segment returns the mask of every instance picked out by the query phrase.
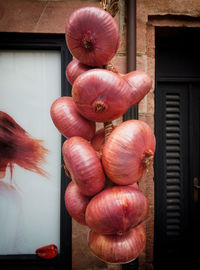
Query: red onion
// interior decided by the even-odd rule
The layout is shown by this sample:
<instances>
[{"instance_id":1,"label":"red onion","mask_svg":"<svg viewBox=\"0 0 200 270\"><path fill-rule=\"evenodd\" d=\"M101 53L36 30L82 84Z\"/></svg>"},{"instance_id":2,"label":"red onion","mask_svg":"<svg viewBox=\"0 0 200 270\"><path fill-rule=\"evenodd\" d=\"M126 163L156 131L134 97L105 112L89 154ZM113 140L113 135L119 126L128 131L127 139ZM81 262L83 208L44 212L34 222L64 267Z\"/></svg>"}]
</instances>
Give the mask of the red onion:
<instances>
[{"instance_id":1,"label":"red onion","mask_svg":"<svg viewBox=\"0 0 200 270\"><path fill-rule=\"evenodd\" d=\"M134 183L128 186L130 186L134 188L139 189L139 186L137 182Z\"/></svg>"},{"instance_id":2,"label":"red onion","mask_svg":"<svg viewBox=\"0 0 200 270\"><path fill-rule=\"evenodd\" d=\"M104 186L105 182L105 177L101 163L95 151L88 141L80 137L72 137L64 142L62 150L65 164L73 180L76 182L82 193L88 196L92 196L102 190Z\"/></svg>"},{"instance_id":3,"label":"red onion","mask_svg":"<svg viewBox=\"0 0 200 270\"><path fill-rule=\"evenodd\" d=\"M96 151L99 152L103 150L103 146L105 141L105 132L104 128L100 129L95 133L95 134L91 141L91 144Z\"/></svg>"},{"instance_id":4,"label":"red onion","mask_svg":"<svg viewBox=\"0 0 200 270\"><path fill-rule=\"evenodd\" d=\"M90 198L81 193L81 192L79 188L76 183L72 181L68 185L65 192L65 205L68 212L71 216L74 219L79 223L83 225L86 225L85 218L85 214L86 208L89 202Z\"/></svg>"},{"instance_id":5,"label":"red onion","mask_svg":"<svg viewBox=\"0 0 200 270\"><path fill-rule=\"evenodd\" d=\"M133 187L127 186L114 186L104 190L92 198L87 207L85 215L86 222L89 227L93 230L99 233L106 234L120 234L127 231L131 228L136 226L145 220L148 214L148 202L145 196L142 192L138 190Z\"/></svg>"},{"instance_id":6,"label":"red onion","mask_svg":"<svg viewBox=\"0 0 200 270\"><path fill-rule=\"evenodd\" d=\"M101 69L93 69L83 73L75 80L72 91L72 95L73 99L76 104L79 111L84 117L90 120L97 122L108 122L113 120L119 117L125 113L128 108L127 93L130 87L121 77L110 71Z\"/></svg>"},{"instance_id":7,"label":"red onion","mask_svg":"<svg viewBox=\"0 0 200 270\"><path fill-rule=\"evenodd\" d=\"M61 97L57 99L56 99L52 105L50 111L53 122L62 135L68 138L71 137L75 136L79 136L89 140L94 136L96 127L95 123L86 119L81 115L79 113L73 101L72 97Z\"/></svg>"},{"instance_id":8,"label":"red onion","mask_svg":"<svg viewBox=\"0 0 200 270\"><path fill-rule=\"evenodd\" d=\"M78 60L77 59L73 59L68 65L66 68L65 75L66 73L66 78L67 78L71 85L73 85L73 84L75 80L78 76L86 71L90 70L92 68L88 66L83 64Z\"/></svg>"},{"instance_id":9,"label":"red onion","mask_svg":"<svg viewBox=\"0 0 200 270\"><path fill-rule=\"evenodd\" d=\"M127 93L127 97L129 104L130 108L131 107L139 103L150 90L152 86L152 80L151 78L146 72L137 70L124 74L119 73L117 69L111 64L113 63L109 63L106 65L106 69L115 73L124 79L125 82L129 84L130 88L128 92Z\"/></svg>"},{"instance_id":10,"label":"red onion","mask_svg":"<svg viewBox=\"0 0 200 270\"><path fill-rule=\"evenodd\" d=\"M130 85L129 96L128 94L128 99L130 102L130 107L135 105L141 101L144 97L150 90L152 86L152 80L150 76L146 73L142 71L140 71L136 70L138 71L133 71L128 73L124 75L121 75L124 80Z\"/></svg>"},{"instance_id":11,"label":"red onion","mask_svg":"<svg viewBox=\"0 0 200 270\"><path fill-rule=\"evenodd\" d=\"M118 48L119 44L119 37L120 39L118 28L115 21L109 13L99 8L93 7L85 7L77 10L72 13L66 25L66 42L69 49L74 57L78 59L82 63L91 66L99 66L106 65L112 58L115 54Z\"/></svg>"},{"instance_id":12,"label":"red onion","mask_svg":"<svg viewBox=\"0 0 200 270\"><path fill-rule=\"evenodd\" d=\"M144 172L152 163L155 150L155 137L151 129L145 122L138 120L129 120L122 123L112 131L112 132L105 143L103 150L102 161L105 172L109 179L115 183L121 185L128 185L138 181L142 176Z\"/></svg>"},{"instance_id":13,"label":"red onion","mask_svg":"<svg viewBox=\"0 0 200 270\"><path fill-rule=\"evenodd\" d=\"M100 259L105 262L113 264L122 264L127 263L137 258L144 249L146 244L146 234L144 229L142 225L138 225L138 226L125 233L121 235L106 235L100 234L94 231L90 231L89 236L89 246L92 252Z\"/></svg>"}]
</instances>

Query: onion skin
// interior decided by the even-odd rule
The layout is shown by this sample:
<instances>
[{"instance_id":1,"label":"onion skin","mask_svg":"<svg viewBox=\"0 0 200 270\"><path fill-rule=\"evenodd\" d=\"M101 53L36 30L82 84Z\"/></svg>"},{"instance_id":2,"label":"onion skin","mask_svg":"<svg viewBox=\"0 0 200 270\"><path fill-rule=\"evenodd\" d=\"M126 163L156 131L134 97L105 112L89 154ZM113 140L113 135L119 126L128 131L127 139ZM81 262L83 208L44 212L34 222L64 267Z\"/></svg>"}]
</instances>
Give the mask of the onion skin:
<instances>
[{"instance_id":1,"label":"onion skin","mask_svg":"<svg viewBox=\"0 0 200 270\"><path fill-rule=\"evenodd\" d=\"M138 190L139 188L139 186L137 182L134 183L130 185L128 185Z\"/></svg>"},{"instance_id":2,"label":"onion skin","mask_svg":"<svg viewBox=\"0 0 200 270\"><path fill-rule=\"evenodd\" d=\"M96 256L101 260L107 263L116 264L123 264L132 261L137 258L144 249L146 244L146 233L142 225L138 225L138 226L121 235L103 235L91 230L89 234L89 238L88 242L90 249L94 254Z\"/></svg>"},{"instance_id":3,"label":"onion skin","mask_svg":"<svg viewBox=\"0 0 200 270\"><path fill-rule=\"evenodd\" d=\"M72 97L77 106L79 112L86 118L93 121L98 122L109 122L121 116L125 113L128 108L127 99L126 95L129 88L130 87L121 77L110 71L101 69L92 69L80 75L75 81L72 90Z\"/></svg>"},{"instance_id":4,"label":"onion skin","mask_svg":"<svg viewBox=\"0 0 200 270\"><path fill-rule=\"evenodd\" d=\"M142 222L147 218L148 212L148 203L147 199L143 193L133 187L127 186L114 186L104 190L92 198L89 203L87 207L85 215L86 223L91 229L99 233L106 234L120 234L127 231L131 228L136 226Z\"/></svg>"},{"instance_id":5,"label":"onion skin","mask_svg":"<svg viewBox=\"0 0 200 270\"><path fill-rule=\"evenodd\" d=\"M66 166L71 176L72 180L74 180L83 194L87 196L92 196L94 195L103 189L105 182L105 177L101 163L95 151L88 141L80 137L72 137L65 141L62 148L63 158Z\"/></svg>"},{"instance_id":6,"label":"onion skin","mask_svg":"<svg viewBox=\"0 0 200 270\"><path fill-rule=\"evenodd\" d=\"M91 141L91 144L95 150L95 151L100 152L102 152L104 143L105 141L105 132L104 128L100 129L95 133L95 134Z\"/></svg>"},{"instance_id":7,"label":"onion skin","mask_svg":"<svg viewBox=\"0 0 200 270\"><path fill-rule=\"evenodd\" d=\"M78 60L77 59L73 59L67 66L65 71L66 77L72 86L74 82L77 77L86 71L90 70L92 68L88 66L83 64Z\"/></svg>"},{"instance_id":8,"label":"onion skin","mask_svg":"<svg viewBox=\"0 0 200 270\"><path fill-rule=\"evenodd\" d=\"M145 72L137 70L138 71L133 71L128 73L124 75L121 75L124 80L130 85L129 94L127 96L130 103L129 102L129 107L133 106L139 103L150 90L152 86L152 80L150 76Z\"/></svg>"},{"instance_id":9,"label":"onion skin","mask_svg":"<svg viewBox=\"0 0 200 270\"><path fill-rule=\"evenodd\" d=\"M65 206L68 212L74 220L83 225L86 225L85 218L85 212L90 199L89 197L82 194L79 188L75 182L73 181L71 182L70 182L65 191L65 198L64 196L65 202Z\"/></svg>"},{"instance_id":10,"label":"onion skin","mask_svg":"<svg viewBox=\"0 0 200 270\"><path fill-rule=\"evenodd\" d=\"M54 124L61 134L67 138L69 138L75 136L79 136L84 138L88 140L91 140L95 133L96 128L96 124L93 122L86 119L79 113L73 100L72 97L61 97L57 99L53 102L53 103L50 110L51 117Z\"/></svg>"},{"instance_id":11,"label":"onion skin","mask_svg":"<svg viewBox=\"0 0 200 270\"><path fill-rule=\"evenodd\" d=\"M128 92L127 93L127 99L129 103L129 107L131 107L139 103L150 90L152 87L152 80L150 76L145 72L143 71L137 70L124 74L119 73L117 69L111 64L113 63L109 63L106 65L106 69L113 72L117 74L124 79L125 82L129 84L130 88Z\"/></svg>"},{"instance_id":12,"label":"onion skin","mask_svg":"<svg viewBox=\"0 0 200 270\"><path fill-rule=\"evenodd\" d=\"M71 15L67 22L65 32L66 42L69 49L73 56L79 60L82 63L89 66L99 66L106 65L110 61L117 51L119 44L120 37L117 25L111 15L107 12L99 8L93 7L85 7L75 10Z\"/></svg>"},{"instance_id":13,"label":"onion skin","mask_svg":"<svg viewBox=\"0 0 200 270\"><path fill-rule=\"evenodd\" d=\"M138 120L129 120L122 123L112 131L112 132L105 143L103 150L102 159L102 163L106 174L110 180L119 185L129 185L134 183L138 181L143 175L146 169L152 164L155 150L155 137L151 129L145 122Z\"/></svg>"}]
</instances>

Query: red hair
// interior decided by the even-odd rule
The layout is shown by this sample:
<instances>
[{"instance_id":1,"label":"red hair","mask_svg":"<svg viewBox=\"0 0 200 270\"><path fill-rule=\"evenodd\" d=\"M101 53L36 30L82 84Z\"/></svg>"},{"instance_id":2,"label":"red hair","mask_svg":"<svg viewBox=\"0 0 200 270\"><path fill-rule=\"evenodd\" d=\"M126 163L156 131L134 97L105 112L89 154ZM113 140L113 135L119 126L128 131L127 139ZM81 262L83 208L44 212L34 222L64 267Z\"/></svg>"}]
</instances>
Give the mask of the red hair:
<instances>
[{"instance_id":1,"label":"red hair","mask_svg":"<svg viewBox=\"0 0 200 270\"><path fill-rule=\"evenodd\" d=\"M46 176L46 172L39 166L45 161L45 156L48 151L42 144L43 141L32 138L15 120L6 113L0 110L0 171L5 172L7 165L10 169L12 178L12 174L14 163L25 169L31 171L38 173L42 175Z\"/></svg>"}]
</instances>

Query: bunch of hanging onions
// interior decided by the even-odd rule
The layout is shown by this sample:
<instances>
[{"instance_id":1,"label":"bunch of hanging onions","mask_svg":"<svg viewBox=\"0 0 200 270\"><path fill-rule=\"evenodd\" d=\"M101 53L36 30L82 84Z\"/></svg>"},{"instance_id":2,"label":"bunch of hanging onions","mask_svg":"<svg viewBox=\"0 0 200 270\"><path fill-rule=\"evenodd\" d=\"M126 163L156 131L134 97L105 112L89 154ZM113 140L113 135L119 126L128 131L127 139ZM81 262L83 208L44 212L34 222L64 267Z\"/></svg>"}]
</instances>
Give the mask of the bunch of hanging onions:
<instances>
[{"instance_id":1,"label":"bunch of hanging onions","mask_svg":"<svg viewBox=\"0 0 200 270\"><path fill-rule=\"evenodd\" d=\"M142 224L148 216L148 202L146 197L138 187L137 183L152 164L155 150L155 138L151 129L145 122L138 120L129 120L122 123L118 126L113 126L112 121L120 117L131 107L139 103L150 90L152 86L152 81L149 75L142 71L135 71L125 74L121 74L114 68L109 68L109 63L116 53L119 45L120 37L117 25L113 17L105 10L94 7L84 7L73 12L66 23L66 43L74 58L66 68L66 77L72 85L72 97L61 97L54 101L51 107L51 115L53 122L62 135L66 137L62 150L66 174L72 181L68 184L65 194L65 204L67 210L74 220L90 228L88 244L92 252L103 261L117 264L126 263L137 258L144 249L146 241L146 234ZM96 130L96 122L104 123L104 129Z\"/></svg>"}]
</instances>

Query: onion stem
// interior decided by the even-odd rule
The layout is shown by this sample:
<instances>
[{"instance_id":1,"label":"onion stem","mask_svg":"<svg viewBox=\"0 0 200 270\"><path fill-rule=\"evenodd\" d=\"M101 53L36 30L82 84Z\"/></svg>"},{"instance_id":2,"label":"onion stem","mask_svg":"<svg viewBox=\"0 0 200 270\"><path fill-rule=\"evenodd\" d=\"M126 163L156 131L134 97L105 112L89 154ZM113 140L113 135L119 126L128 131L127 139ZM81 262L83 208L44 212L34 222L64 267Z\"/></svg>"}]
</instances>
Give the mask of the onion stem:
<instances>
[{"instance_id":1,"label":"onion stem","mask_svg":"<svg viewBox=\"0 0 200 270\"><path fill-rule=\"evenodd\" d=\"M144 157L142 161L142 163L143 167L148 169L151 165L153 163L154 155L152 151L150 150L149 150L144 153Z\"/></svg>"},{"instance_id":2,"label":"onion stem","mask_svg":"<svg viewBox=\"0 0 200 270\"><path fill-rule=\"evenodd\" d=\"M104 140L106 141L109 136L111 133L113 129L113 127L112 122L104 122L105 137Z\"/></svg>"},{"instance_id":3,"label":"onion stem","mask_svg":"<svg viewBox=\"0 0 200 270\"><path fill-rule=\"evenodd\" d=\"M114 65L110 62L105 66L105 69L113 72L117 74L119 74L119 72Z\"/></svg>"}]
</instances>

